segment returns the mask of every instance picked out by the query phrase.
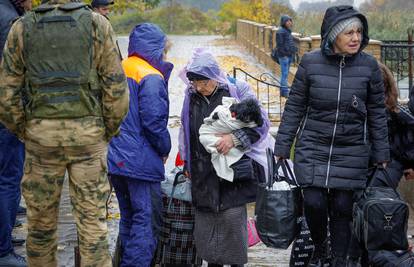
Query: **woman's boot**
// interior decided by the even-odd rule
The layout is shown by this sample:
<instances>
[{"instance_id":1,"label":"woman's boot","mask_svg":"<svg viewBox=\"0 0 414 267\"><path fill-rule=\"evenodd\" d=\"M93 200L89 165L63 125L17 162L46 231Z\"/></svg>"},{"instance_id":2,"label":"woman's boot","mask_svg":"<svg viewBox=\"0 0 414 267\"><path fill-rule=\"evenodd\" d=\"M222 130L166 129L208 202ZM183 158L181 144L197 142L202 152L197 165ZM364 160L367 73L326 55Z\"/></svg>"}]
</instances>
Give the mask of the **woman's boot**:
<instances>
[{"instance_id":1,"label":"woman's boot","mask_svg":"<svg viewBox=\"0 0 414 267\"><path fill-rule=\"evenodd\" d=\"M308 266L309 267L328 267L329 265L328 258L329 252L329 248L327 240L320 245L315 245L315 248L309 263Z\"/></svg>"},{"instance_id":2,"label":"woman's boot","mask_svg":"<svg viewBox=\"0 0 414 267\"><path fill-rule=\"evenodd\" d=\"M331 265L331 267L347 267L347 259L342 257L333 257Z\"/></svg>"},{"instance_id":3,"label":"woman's boot","mask_svg":"<svg viewBox=\"0 0 414 267\"><path fill-rule=\"evenodd\" d=\"M346 261L346 267L359 267L363 266L361 264L360 258L357 258L349 257L349 255Z\"/></svg>"}]
</instances>

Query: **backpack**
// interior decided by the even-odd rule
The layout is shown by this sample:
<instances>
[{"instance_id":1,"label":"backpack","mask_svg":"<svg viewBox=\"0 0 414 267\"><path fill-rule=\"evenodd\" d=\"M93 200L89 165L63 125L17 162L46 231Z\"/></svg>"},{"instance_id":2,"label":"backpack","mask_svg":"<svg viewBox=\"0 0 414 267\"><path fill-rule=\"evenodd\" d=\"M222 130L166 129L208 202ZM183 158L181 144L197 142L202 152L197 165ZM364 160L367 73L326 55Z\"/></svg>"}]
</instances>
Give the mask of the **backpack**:
<instances>
[{"instance_id":1,"label":"backpack","mask_svg":"<svg viewBox=\"0 0 414 267\"><path fill-rule=\"evenodd\" d=\"M272 49L271 56L272 60L278 64L280 64L279 61L278 52L276 47Z\"/></svg>"},{"instance_id":2,"label":"backpack","mask_svg":"<svg viewBox=\"0 0 414 267\"><path fill-rule=\"evenodd\" d=\"M409 210L407 203L402 200L399 194L394 188L388 187L374 187L368 186L362 196L360 200L355 203L353 209L353 228L355 235L360 243L364 245L367 250L387 250L391 251L400 250L407 250L408 246L407 233ZM390 185L390 179L388 173L385 169L378 167L374 174L374 176L380 172L384 172L387 181Z\"/></svg>"},{"instance_id":3,"label":"backpack","mask_svg":"<svg viewBox=\"0 0 414 267\"><path fill-rule=\"evenodd\" d=\"M92 12L84 3L71 2L66 4L58 6L46 4L41 5L23 17L24 33L23 37L24 47L24 58L26 66L25 98L25 110L26 120L37 119L71 119L89 116L102 117L101 92L96 67L93 63L93 37Z\"/></svg>"},{"instance_id":4,"label":"backpack","mask_svg":"<svg viewBox=\"0 0 414 267\"><path fill-rule=\"evenodd\" d=\"M414 256L412 252L410 251L389 251L382 250L378 251L370 251L368 252L369 262L372 267L414 267Z\"/></svg>"}]
</instances>

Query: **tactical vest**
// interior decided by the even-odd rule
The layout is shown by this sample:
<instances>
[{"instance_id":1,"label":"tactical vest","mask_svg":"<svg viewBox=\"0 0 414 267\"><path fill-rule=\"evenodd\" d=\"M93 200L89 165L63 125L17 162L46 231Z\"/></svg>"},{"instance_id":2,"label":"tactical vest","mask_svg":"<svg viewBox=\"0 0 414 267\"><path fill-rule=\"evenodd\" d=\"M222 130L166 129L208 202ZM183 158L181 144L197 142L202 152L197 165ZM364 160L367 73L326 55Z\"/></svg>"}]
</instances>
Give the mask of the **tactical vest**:
<instances>
[{"instance_id":1,"label":"tactical vest","mask_svg":"<svg viewBox=\"0 0 414 267\"><path fill-rule=\"evenodd\" d=\"M26 88L27 100L25 104L26 119L71 119L92 116L102 117L101 95L96 68L93 67L93 45L92 22L92 12L86 4L73 2L61 6L41 5L23 18L24 32L24 60L26 64Z\"/></svg>"}]
</instances>

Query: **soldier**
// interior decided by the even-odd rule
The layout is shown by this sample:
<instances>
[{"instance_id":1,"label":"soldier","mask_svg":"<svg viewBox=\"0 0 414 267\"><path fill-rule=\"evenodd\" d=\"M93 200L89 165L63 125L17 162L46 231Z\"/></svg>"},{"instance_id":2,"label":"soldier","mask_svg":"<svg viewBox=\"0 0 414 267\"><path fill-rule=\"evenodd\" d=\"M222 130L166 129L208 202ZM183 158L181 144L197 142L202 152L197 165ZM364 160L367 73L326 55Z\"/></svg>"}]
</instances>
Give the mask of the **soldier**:
<instances>
[{"instance_id":1,"label":"soldier","mask_svg":"<svg viewBox=\"0 0 414 267\"><path fill-rule=\"evenodd\" d=\"M57 247L57 224L60 195L66 170L68 172L70 195L80 243L81 266L91 266L108 267L112 265L108 249L105 203L110 189L106 175L106 158L108 141L119 132L119 127L128 110L129 96L112 28L107 19L95 13L85 4L69 0L44 0L43 4L17 21L11 28L5 47L0 73L0 121L12 132L25 141L26 153L22 190L27 206L28 227L27 248L28 266L57 267L56 253Z\"/></svg>"},{"instance_id":2,"label":"soldier","mask_svg":"<svg viewBox=\"0 0 414 267\"><path fill-rule=\"evenodd\" d=\"M25 259L14 252L13 246L20 246L24 244L25 240L12 237L12 233L13 227L16 223L16 216L21 197L20 186L21 179L23 175L24 151L24 144L18 140L19 139L0 123L0 215L0 267L4 266L11 267L21 267L26 266ZM0 0L0 62L2 57L2 52L8 33L13 22L26 11L31 9L31 0Z\"/></svg>"},{"instance_id":3,"label":"soldier","mask_svg":"<svg viewBox=\"0 0 414 267\"><path fill-rule=\"evenodd\" d=\"M110 0L93 0L91 4L91 7L92 5L94 11L106 17L109 15L110 11L110 6L114 4L114 1Z\"/></svg>"}]
</instances>

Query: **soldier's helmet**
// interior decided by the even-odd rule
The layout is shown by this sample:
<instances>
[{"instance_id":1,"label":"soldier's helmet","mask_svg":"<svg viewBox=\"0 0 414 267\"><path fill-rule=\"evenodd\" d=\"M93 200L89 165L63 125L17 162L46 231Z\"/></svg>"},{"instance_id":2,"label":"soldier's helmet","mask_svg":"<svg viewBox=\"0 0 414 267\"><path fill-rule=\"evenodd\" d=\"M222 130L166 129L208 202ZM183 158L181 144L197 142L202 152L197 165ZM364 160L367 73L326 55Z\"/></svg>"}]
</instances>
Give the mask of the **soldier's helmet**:
<instances>
[{"instance_id":1,"label":"soldier's helmet","mask_svg":"<svg viewBox=\"0 0 414 267\"><path fill-rule=\"evenodd\" d=\"M113 5L114 3L114 1L112 0L93 0L91 4L92 7L96 8L106 6Z\"/></svg>"}]
</instances>

